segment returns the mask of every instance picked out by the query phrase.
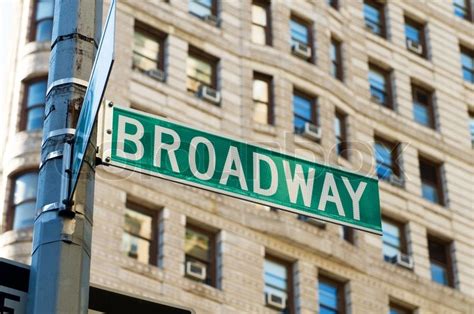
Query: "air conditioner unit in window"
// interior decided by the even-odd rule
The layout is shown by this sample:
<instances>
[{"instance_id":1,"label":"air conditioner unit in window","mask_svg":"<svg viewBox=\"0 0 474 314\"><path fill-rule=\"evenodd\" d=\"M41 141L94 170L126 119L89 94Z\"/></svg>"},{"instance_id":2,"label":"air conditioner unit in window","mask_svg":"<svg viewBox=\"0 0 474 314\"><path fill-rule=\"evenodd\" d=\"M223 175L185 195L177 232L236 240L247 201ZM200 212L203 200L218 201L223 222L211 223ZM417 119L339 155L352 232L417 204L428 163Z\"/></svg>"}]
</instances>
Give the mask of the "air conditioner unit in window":
<instances>
[{"instance_id":1,"label":"air conditioner unit in window","mask_svg":"<svg viewBox=\"0 0 474 314\"><path fill-rule=\"evenodd\" d=\"M313 140L320 140L322 136L322 129L318 126L316 126L308 122L306 122L303 134L306 137Z\"/></svg>"},{"instance_id":2,"label":"air conditioner unit in window","mask_svg":"<svg viewBox=\"0 0 474 314\"><path fill-rule=\"evenodd\" d=\"M408 39L406 41L407 49L413 52L421 55L423 51L423 48L421 44L415 41Z\"/></svg>"},{"instance_id":3,"label":"air conditioner unit in window","mask_svg":"<svg viewBox=\"0 0 474 314\"><path fill-rule=\"evenodd\" d=\"M403 178L396 175L392 173L389 178L389 182L394 185L402 187L404 186L404 182Z\"/></svg>"},{"instance_id":4,"label":"air conditioner unit in window","mask_svg":"<svg viewBox=\"0 0 474 314\"><path fill-rule=\"evenodd\" d=\"M400 253L398 253L395 257L395 262L396 264L409 269L413 269L414 265L412 257L406 254Z\"/></svg>"},{"instance_id":5,"label":"air conditioner unit in window","mask_svg":"<svg viewBox=\"0 0 474 314\"><path fill-rule=\"evenodd\" d=\"M187 261L186 264L186 275L192 278L200 280L204 280L206 277L206 265L199 262L193 261Z\"/></svg>"},{"instance_id":6,"label":"air conditioner unit in window","mask_svg":"<svg viewBox=\"0 0 474 314\"><path fill-rule=\"evenodd\" d=\"M146 71L145 74L159 81L164 81L165 79L165 75L164 71L163 71L159 69L153 69Z\"/></svg>"},{"instance_id":7,"label":"air conditioner unit in window","mask_svg":"<svg viewBox=\"0 0 474 314\"><path fill-rule=\"evenodd\" d=\"M304 44L300 43L296 43L292 45L292 53L297 56L301 58L306 59L310 58L312 52L310 47Z\"/></svg>"},{"instance_id":8,"label":"air conditioner unit in window","mask_svg":"<svg viewBox=\"0 0 474 314\"><path fill-rule=\"evenodd\" d=\"M284 293L280 294L277 294L273 292L267 292L265 293L266 305L267 305L277 309L282 310L286 308L286 296Z\"/></svg>"},{"instance_id":9,"label":"air conditioner unit in window","mask_svg":"<svg viewBox=\"0 0 474 314\"><path fill-rule=\"evenodd\" d=\"M217 16L210 14L202 17L204 21L215 26L218 26L220 22L219 18Z\"/></svg>"},{"instance_id":10,"label":"air conditioner unit in window","mask_svg":"<svg viewBox=\"0 0 474 314\"><path fill-rule=\"evenodd\" d=\"M199 96L203 99L215 104L219 104L221 99L221 97L220 92L205 85L201 85L199 89Z\"/></svg>"}]
</instances>

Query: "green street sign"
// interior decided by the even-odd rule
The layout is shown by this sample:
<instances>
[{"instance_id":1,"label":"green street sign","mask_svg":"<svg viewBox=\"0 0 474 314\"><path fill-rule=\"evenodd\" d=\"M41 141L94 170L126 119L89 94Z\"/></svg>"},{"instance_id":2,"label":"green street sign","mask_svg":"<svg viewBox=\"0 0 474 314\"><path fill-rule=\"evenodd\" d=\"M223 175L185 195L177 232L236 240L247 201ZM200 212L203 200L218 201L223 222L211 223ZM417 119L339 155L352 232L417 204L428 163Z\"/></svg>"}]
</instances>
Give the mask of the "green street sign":
<instances>
[{"instance_id":1,"label":"green street sign","mask_svg":"<svg viewBox=\"0 0 474 314\"><path fill-rule=\"evenodd\" d=\"M105 107L100 119L99 135L102 139L101 156L104 163L157 177L289 211L295 213L359 229L381 235L381 215L377 179L316 163L268 149L246 143L242 141L195 129L142 112L113 105Z\"/></svg>"}]
</instances>

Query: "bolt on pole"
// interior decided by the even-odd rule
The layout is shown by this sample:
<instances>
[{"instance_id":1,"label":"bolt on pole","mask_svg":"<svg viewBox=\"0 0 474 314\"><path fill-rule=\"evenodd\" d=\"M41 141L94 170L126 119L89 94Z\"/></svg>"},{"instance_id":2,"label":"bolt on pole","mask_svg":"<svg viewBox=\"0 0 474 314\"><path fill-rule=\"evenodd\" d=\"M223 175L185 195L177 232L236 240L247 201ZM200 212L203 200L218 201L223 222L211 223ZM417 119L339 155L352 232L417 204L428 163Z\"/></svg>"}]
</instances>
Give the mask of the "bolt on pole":
<instances>
[{"instance_id":1,"label":"bolt on pole","mask_svg":"<svg viewBox=\"0 0 474 314\"><path fill-rule=\"evenodd\" d=\"M96 131L94 130L88 149L73 203L69 203L64 197L67 193L69 181L70 161L71 145L77 120L99 42L102 22L102 0L55 0L54 19L44 123L37 197L37 214L34 227L31 270L29 288L28 313L87 313L88 309L89 282L95 171L95 151Z\"/></svg>"}]
</instances>

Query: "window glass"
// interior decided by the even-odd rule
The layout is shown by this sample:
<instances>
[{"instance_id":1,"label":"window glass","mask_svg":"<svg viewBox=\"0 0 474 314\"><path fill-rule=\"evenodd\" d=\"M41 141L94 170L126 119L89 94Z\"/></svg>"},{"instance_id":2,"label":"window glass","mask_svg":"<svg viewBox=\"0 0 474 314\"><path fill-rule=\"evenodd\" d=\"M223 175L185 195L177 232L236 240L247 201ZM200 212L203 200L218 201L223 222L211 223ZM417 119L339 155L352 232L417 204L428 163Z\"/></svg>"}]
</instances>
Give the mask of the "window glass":
<instances>
[{"instance_id":1,"label":"window glass","mask_svg":"<svg viewBox=\"0 0 474 314\"><path fill-rule=\"evenodd\" d=\"M335 314L339 313L340 308L339 307L340 302L339 297L340 294L339 287L336 283L331 282L324 279L319 279L319 314Z\"/></svg>"},{"instance_id":2,"label":"window glass","mask_svg":"<svg viewBox=\"0 0 474 314\"><path fill-rule=\"evenodd\" d=\"M395 164L394 166L393 148L387 144L376 139L375 146L375 150L376 168L377 176L382 179L389 179L394 172Z\"/></svg>"},{"instance_id":3,"label":"window glass","mask_svg":"<svg viewBox=\"0 0 474 314\"><path fill-rule=\"evenodd\" d=\"M440 284L449 286L453 284L452 283L450 271L452 266L450 264L450 260L448 256L449 245L441 242L430 237L428 239L428 244L430 263L430 267L432 280Z\"/></svg>"},{"instance_id":4,"label":"window glass","mask_svg":"<svg viewBox=\"0 0 474 314\"><path fill-rule=\"evenodd\" d=\"M370 66L369 71L369 79L370 89L371 95L379 101L382 105L387 106L389 105L388 93L387 84L387 74L380 71Z\"/></svg>"},{"instance_id":5,"label":"window glass","mask_svg":"<svg viewBox=\"0 0 474 314\"><path fill-rule=\"evenodd\" d=\"M271 107L270 109L271 104L270 93L271 83L269 80L265 80L256 78L253 82L253 90L254 112L254 121L259 123L266 124L270 123L270 113Z\"/></svg>"},{"instance_id":6,"label":"window glass","mask_svg":"<svg viewBox=\"0 0 474 314\"><path fill-rule=\"evenodd\" d=\"M25 128L27 131L31 131L43 128L44 112L44 108L46 95L47 83L47 79L42 80L29 83L26 83L26 115L26 119Z\"/></svg>"},{"instance_id":7,"label":"window glass","mask_svg":"<svg viewBox=\"0 0 474 314\"><path fill-rule=\"evenodd\" d=\"M211 0L189 0L189 11L194 14L200 17L204 17L210 15L212 15L212 9L213 1Z\"/></svg>"},{"instance_id":8,"label":"window glass","mask_svg":"<svg viewBox=\"0 0 474 314\"><path fill-rule=\"evenodd\" d=\"M409 39L416 43L421 43L421 30L417 27L411 24L407 23L405 25L405 32L407 39Z\"/></svg>"},{"instance_id":9,"label":"window glass","mask_svg":"<svg viewBox=\"0 0 474 314\"><path fill-rule=\"evenodd\" d=\"M468 81L469 82L474 83L474 52L469 52L465 49L461 48L461 60L463 76L464 80Z\"/></svg>"},{"instance_id":10,"label":"window glass","mask_svg":"<svg viewBox=\"0 0 474 314\"><path fill-rule=\"evenodd\" d=\"M382 220L383 238L382 236L383 245L383 253L385 261L392 261L394 257L401 253L401 231L398 225L392 223L384 219Z\"/></svg>"},{"instance_id":11,"label":"window glass","mask_svg":"<svg viewBox=\"0 0 474 314\"><path fill-rule=\"evenodd\" d=\"M35 25L35 41L42 42L51 40L53 23L54 7L54 0L37 0L36 4Z\"/></svg>"},{"instance_id":12,"label":"window glass","mask_svg":"<svg viewBox=\"0 0 474 314\"><path fill-rule=\"evenodd\" d=\"M126 253L130 257L134 258L143 263L152 263L154 258L151 254L152 249L152 245L156 245L153 238L153 229L155 225L153 217L148 214L128 208L125 210L124 221L124 231L122 237L122 251Z\"/></svg>"},{"instance_id":13,"label":"window glass","mask_svg":"<svg viewBox=\"0 0 474 314\"><path fill-rule=\"evenodd\" d=\"M434 203L442 204L441 194L441 188L439 185L439 181L438 166L424 160L420 160L420 171L422 187L422 197Z\"/></svg>"},{"instance_id":14,"label":"window glass","mask_svg":"<svg viewBox=\"0 0 474 314\"><path fill-rule=\"evenodd\" d=\"M453 0L454 13L455 15L464 19L469 19L469 9L467 1L470 1L468 0Z\"/></svg>"},{"instance_id":15,"label":"window glass","mask_svg":"<svg viewBox=\"0 0 474 314\"><path fill-rule=\"evenodd\" d=\"M160 43L157 38L145 32L139 31L141 30L136 30L134 34L133 66L141 70L146 71L159 68L160 53L162 53L160 47Z\"/></svg>"},{"instance_id":16,"label":"window glass","mask_svg":"<svg viewBox=\"0 0 474 314\"><path fill-rule=\"evenodd\" d=\"M413 111L414 116L414 120L419 123L426 126L430 126L430 113L429 108L425 105L421 104L417 102L414 102L414 108L413 106L414 112Z\"/></svg>"},{"instance_id":17,"label":"window glass","mask_svg":"<svg viewBox=\"0 0 474 314\"><path fill-rule=\"evenodd\" d=\"M13 220L12 229L16 230L24 228L33 227L35 215L36 198L38 175L36 172L29 172L18 176L13 181L13 194L12 198L13 212Z\"/></svg>"},{"instance_id":18,"label":"window glass","mask_svg":"<svg viewBox=\"0 0 474 314\"><path fill-rule=\"evenodd\" d=\"M390 307L389 314L408 314L412 313L412 311L405 308L401 306L397 305L395 305L391 304Z\"/></svg>"},{"instance_id":19,"label":"window glass","mask_svg":"<svg viewBox=\"0 0 474 314\"><path fill-rule=\"evenodd\" d=\"M266 38L269 36L268 10L267 5L261 4L257 4L253 3L251 8L252 20L252 35L251 33L252 42L263 45L269 44L270 42L269 38Z\"/></svg>"},{"instance_id":20,"label":"window glass","mask_svg":"<svg viewBox=\"0 0 474 314\"><path fill-rule=\"evenodd\" d=\"M413 94L413 112L414 120L419 123L425 126L429 127L434 128L433 105L431 99L431 94L429 91L425 90L420 87L416 86L412 86Z\"/></svg>"},{"instance_id":21,"label":"window glass","mask_svg":"<svg viewBox=\"0 0 474 314\"><path fill-rule=\"evenodd\" d=\"M347 154L346 147L347 146L346 139L346 128L345 123L346 125L346 120L345 115L338 112L336 112L334 123L334 128L336 139L336 153L341 156L345 158L347 158Z\"/></svg>"},{"instance_id":22,"label":"window glass","mask_svg":"<svg viewBox=\"0 0 474 314\"><path fill-rule=\"evenodd\" d=\"M307 26L303 24L292 19L291 21L290 19L291 40L292 45L293 44L300 43L309 46L309 31Z\"/></svg>"},{"instance_id":23,"label":"window glass","mask_svg":"<svg viewBox=\"0 0 474 314\"><path fill-rule=\"evenodd\" d=\"M331 69L331 75L336 78L340 80L342 80L342 70L341 65L342 67L341 60L341 43L334 39L333 40L332 38L330 47Z\"/></svg>"},{"instance_id":24,"label":"window glass","mask_svg":"<svg viewBox=\"0 0 474 314\"><path fill-rule=\"evenodd\" d=\"M186 227L185 242L185 263L186 271L188 271L188 262L192 265L201 265L205 270L205 278L201 279L192 276L192 274L187 272L188 277L209 285L215 285L215 275L213 271L215 262L212 257L213 251L215 249L213 243L214 239L211 234L195 227L188 226Z\"/></svg>"},{"instance_id":25,"label":"window glass","mask_svg":"<svg viewBox=\"0 0 474 314\"><path fill-rule=\"evenodd\" d=\"M346 226L341 226L341 235L344 240L352 244L354 244L354 229L350 227Z\"/></svg>"},{"instance_id":26,"label":"window glass","mask_svg":"<svg viewBox=\"0 0 474 314\"><path fill-rule=\"evenodd\" d=\"M276 295L285 299L288 301L288 272L286 264L279 263L273 260L266 258L264 264L264 284L265 282L264 291L265 294L270 293ZM280 313L289 313L288 302L286 302L286 309Z\"/></svg>"},{"instance_id":27,"label":"window glass","mask_svg":"<svg viewBox=\"0 0 474 314\"><path fill-rule=\"evenodd\" d=\"M472 146L474 147L474 113L471 112L469 115L469 127L471 139Z\"/></svg>"},{"instance_id":28,"label":"window glass","mask_svg":"<svg viewBox=\"0 0 474 314\"><path fill-rule=\"evenodd\" d=\"M364 1L364 13L365 23L369 26L371 31L376 34L381 35L383 34L382 23L382 16L381 9L366 1L365 3Z\"/></svg>"},{"instance_id":29,"label":"window glass","mask_svg":"<svg viewBox=\"0 0 474 314\"><path fill-rule=\"evenodd\" d=\"M303 96L299 94L294 94L293 97L294 122L294 127L295 133L303 133L305 128L306 123L316 124L314 120L313 107L313 99Z\"/></svg>"},{"instance_id":30,"label":"window glass","mask_svg":"<svg viewBox=\"0 0 474 314\"><path fill-rule=\"evenodd\" d=\"M210 62L192 55L189 55L187 61L187 87L189 91L197 92L200 85L204 85L208 86L213 87L213 66Z\"/></svg>"}]
</instances>

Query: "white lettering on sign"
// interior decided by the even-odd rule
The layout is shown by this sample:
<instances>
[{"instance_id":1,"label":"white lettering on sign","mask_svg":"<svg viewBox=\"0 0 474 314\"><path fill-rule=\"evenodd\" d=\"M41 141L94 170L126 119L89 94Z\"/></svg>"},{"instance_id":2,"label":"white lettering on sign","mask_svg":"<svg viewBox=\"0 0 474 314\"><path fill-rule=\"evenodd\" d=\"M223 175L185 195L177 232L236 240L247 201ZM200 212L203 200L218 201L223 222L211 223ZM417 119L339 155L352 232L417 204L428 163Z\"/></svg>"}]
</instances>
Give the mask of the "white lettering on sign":
<instances>
[{"instance_id":1,"label":"white lettering on sign","mask_svg":"<svg viewBox=\"0 0 474 314\"><path fill-rule=\"evenodd\" d=\"M265 196L270 196L275 194L277 190L278 186L278 177L277 168L274 161L268 156L257 153L253 153L253 168L254 188L254 192ZM271 183L269 187L265 189L261 187L261 171L260 166L262 161L266 163L269 167L270 171L271 172L267 174L270 176Z\"/></svg>"},{"instance_id":2,"label":"white lettering on sign","mask_svg":"<svg viewBox=\"0 0 474 314\"><path fill-rule=\"evenodd\" d=\"M143 157L144 153L144 146L140 140L144 134L144 128L142 124L138 121L132 118L124 116L119 116L118 121L118 136L121 140L117 144L117 156L134 161L139 160ZM125 142L131 142L135 145L136 149L136 153L129 153L125 152ZM135 126L136 130L135 134L126 133L126 126L127 124Z\"/></svg>"},{"instance_id":3,"label":"white lettering on sign","mask_svg":"<svg viewBox=\"0 0 474 314\"><path fill-rule=\"evenodd\" d=\"M310 207L311 205L312 195L314 183L315 169L313 168L309 168L308 173L308 178L305 183L302 167L300 164L296 164L296 165L293 177L292 178L289 161L285 160L284 159L283 163L286 181L287 182L289 197L291 202L296 204L297 202L298 191L301 190L303 201L305 206Z\"/></svg>"},{"instance_id":4,"label":"white lettering on sign","mask_svg":"<svg viewBox=\"0 0 474 314\"><path fill-rule=\"evenodd\" d=\"M191 141L189 151L189 164L191 171L196 178L203 180L210 180L213 176L215 171L216 163L216 156L214 147L211 142L207 139L203 137L194 137ZM199 172L197 168L196 160L196 156L197 148L199 144L203 144L207 149L209 158L208 163L207 170L203 173Z\"/></svg>"},{"instance_id":5,"label":"white lettering on sign","mask_svg":"<svg viewBox=\"0 0 474 314\"><path fill-rule=\"evenodd\" d=\"M291 203L298 204L298 197L300 193L305 207L311 208L313 199L317 195L314 190L316 169L309 167L306 172L306 179L302 164L295 163L295 167L292 173L289 160L283 160L278 166L270 156L254 152L252 156L253 186L253 192L266 196L273 196L279 190L279 176L278 169L282 169L286 183L287 194ZM116 156L134 161L140 160L144 155L144 145L142 141L144 136L144 127L138 120L124 116L118 116L117 143ZM196 136L191 139L188 154L189 169L196 178L207 181L212 179L216 172L217 158L222 156L217 156L213 143L208 139L202 136ZM163 151L168 158L173 172L180 173L176 154L181 146L181 138L175 130L161 126L155 125L154 133L153 166L162 168ZM218 184L227 185L231 176L238 178L241 190L249 191L247 179L237 146L229 146ZM339 216L345 217L347 208L343 207L339 191L333 173L326 172L324 177L317 210L326 211L328 202L334 203ZM367 186L366 182L361 181L354 190L349 178L342 176L342 182L352 202L353 219L360 220L360 202ZM207 150L208 159L198 155L201 150L197 149L200 144ZM135 153L125 152L125 146L130 150L132 144L136 151ZM262 177L269 183L269 187L262 187ZM198 164L204 160L207 164L200 168L203 172L198 169ZM163 136L171 137L167 141L163 142ZM184 168L188 165L180 165Z\"/></svg>"},{"instance_id":6,"label":"white lettering on sign","mask_svg":"<svg viewBox=\"0 0 474 314\"><path fill-rule=\"evenodd\" d=\"M181 141L179 136L176 131L171 129L158 126L155 126L154 154L154 167L161 167L161 151L166 149L171 165L173 171L178 173L180 172L176 157L175 152L180 146ZM173 138L173 142L171 144L163 143L162 140L162 135L164 134L170 135Z\"/></svg>"},{"instance_id":7,"label":"white lettering on sign","mask_svg":"<svg viewBox=\"0 0 474 314\"><path fill-rule=\"evenodd\" d=\"M238 177L240 185L242 190L248 191L248 188L243 169L242 164L237 147L233 146L230 146L225 163L223 169L221 178L219 183L223 185L227 185L227 183L229 176L234 176ZM235 169L232 168L235 164Z\"/></svg>"}]
</instances>

